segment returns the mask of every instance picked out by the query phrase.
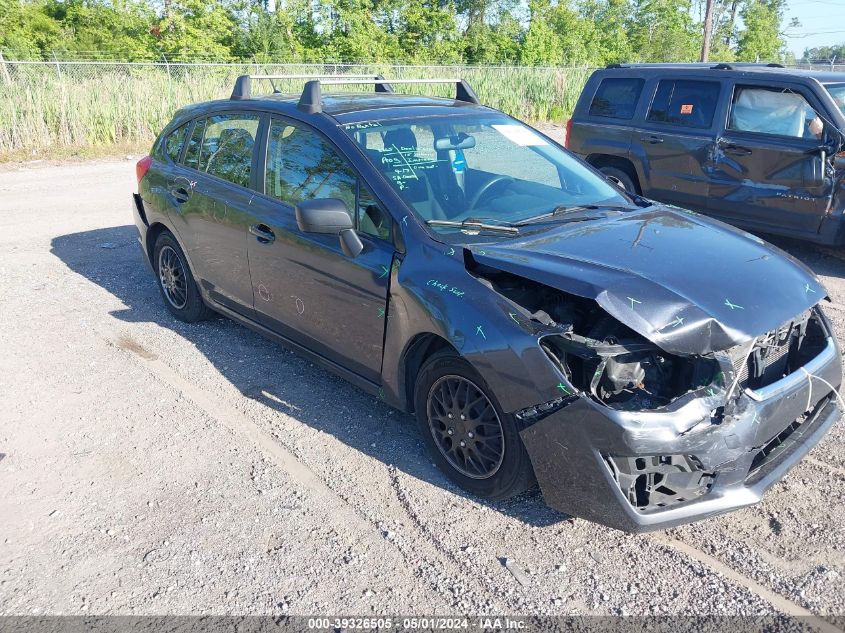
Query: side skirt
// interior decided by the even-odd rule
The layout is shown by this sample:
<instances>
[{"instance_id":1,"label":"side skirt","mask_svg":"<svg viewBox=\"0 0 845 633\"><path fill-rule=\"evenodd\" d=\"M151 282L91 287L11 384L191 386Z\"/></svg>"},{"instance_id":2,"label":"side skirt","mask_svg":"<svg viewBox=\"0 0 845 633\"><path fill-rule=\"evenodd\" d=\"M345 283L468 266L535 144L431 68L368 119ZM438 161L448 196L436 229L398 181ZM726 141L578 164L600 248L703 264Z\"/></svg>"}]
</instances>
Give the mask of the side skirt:
<instances>
[{"instance_id":1,"label":"side skirt","mask_svg":"<svg viewBox=\"0 0 845 633\"><path fill-rule=\"evenodd\" d=\"M380 385L368 380L307 348L240 314L223 306L216 302L210 300L206 297L209 307L215 311L248 328L268 339L290 350L328 370L373 396L380 397Z\"/></svg>"}]
</instances>

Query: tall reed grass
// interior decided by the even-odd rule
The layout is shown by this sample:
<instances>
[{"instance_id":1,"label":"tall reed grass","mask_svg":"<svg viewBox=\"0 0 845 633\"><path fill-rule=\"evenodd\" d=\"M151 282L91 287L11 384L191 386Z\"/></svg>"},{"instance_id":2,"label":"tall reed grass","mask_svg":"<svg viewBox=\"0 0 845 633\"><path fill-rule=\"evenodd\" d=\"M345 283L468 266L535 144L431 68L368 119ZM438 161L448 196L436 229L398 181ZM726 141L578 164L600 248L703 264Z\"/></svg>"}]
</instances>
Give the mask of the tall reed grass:
<instances>
[{"instance_id":1,"label":"tall reed grass","mask_svg":"<svg viewBox=\"0 0 845 633\"><path fill-rule=\"evenodd\" d=\"M30 153L46 155L64 148L91 148L150 143L178 108L188 104L228 96L238 75L252 73L292 74L321 73L359 74L382 74L388 78L406 78L459 77L467 80L485 104L532 122L563 121L572 110L590 71L586 68L497 67L487 66L301 65L270 66L238 65L31 63L6 62L5 69L0 68L0 157ZM438 96L454 96L454 86L414 84L396 87L397 92L412 92ZM303 81L277 81L277 87L285 92L299 93ZM270 91L270 85L259 85L253 92ZM342 90L373 90L368 87L351 86Z\"/></svg>"}]
</instances>

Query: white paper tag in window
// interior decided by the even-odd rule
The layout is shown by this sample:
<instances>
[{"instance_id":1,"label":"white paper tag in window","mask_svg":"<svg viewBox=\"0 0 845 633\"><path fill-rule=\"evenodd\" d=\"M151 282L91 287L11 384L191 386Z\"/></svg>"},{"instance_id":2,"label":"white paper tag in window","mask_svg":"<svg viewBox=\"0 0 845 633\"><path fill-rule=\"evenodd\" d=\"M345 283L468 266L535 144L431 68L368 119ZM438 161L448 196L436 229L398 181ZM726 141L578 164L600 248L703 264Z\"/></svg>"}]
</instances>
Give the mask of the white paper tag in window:
<instances>
[{"instance_id":1,"label":"white paper tag in window","mask_svg":"<svg viewBox=\"0 0 845 633\"><path fill-rule=\"evenodd\" d=\"M512 124L495 124L491 126L508 139L513 142L521 146L533 146L548 145L548 143L543 137L524 126Z\"/></svg>"}]
</instances>

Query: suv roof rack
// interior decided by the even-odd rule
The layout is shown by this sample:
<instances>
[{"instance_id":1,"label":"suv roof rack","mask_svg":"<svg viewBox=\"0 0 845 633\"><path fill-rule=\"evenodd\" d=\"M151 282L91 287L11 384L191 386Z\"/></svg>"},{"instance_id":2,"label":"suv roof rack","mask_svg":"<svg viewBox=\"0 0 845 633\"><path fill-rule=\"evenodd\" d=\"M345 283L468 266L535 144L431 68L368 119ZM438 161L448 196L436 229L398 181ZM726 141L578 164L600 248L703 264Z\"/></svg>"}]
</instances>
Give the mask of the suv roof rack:
<instances>
[{"instance_id":1,"label":"suv roof rack","mask_svg":"<svg viewBox=\"0 0 845 633\"><path fill-rule=\"evenodd\" d=\"M383 80L383 75L367 74L301 74L283 75L256 74L252 75L241 75L236 80L230 99L235 100L251 99L251 80L269 80L273 86L274 92L278 92L275 87L274 80L309 79L307 80L320 79L338 79L343 78L359 80ZM386 83L381 85L382 92L392 92L392 87Z\"/></svg>"},{"instance_id":2,"label":"suv roof rack","mask_svg":"<svg viewBox=\"0 0 845 633\"><path fill-rule=\"evenodd\" d=\"M606 69L641 68L707 68L717 70L730 70L750 67L767 68L785 68L784 65L777 63L734 62L730 63L718 63L712 66L707 62L692 62L688 63L633 63L629 64L613 63L606 66Z\"/></svg>"},{"instance_id":3,"label":"suv roof rack","mask_svg":"<svg viewBox=\"0 0 845 633\"><path fill-rule=\"evenodd\" d=\"M752 67L766 68L785 68L785 66L779 63L766 63L744 62L733 62L731 63L719 63L713 66L712 69L719 70L729 70Z\"/></svg>"},{"instance_id":4,"label":"suv roof rack","mask_svg":"<svg viewBox=\"0 0 845 633\"><path fill-rule=\"evenodd\" d=\"M456 88L455 100L480 105L480 101L468 83L462 79L410 79L386 80L380 77L375 79L351 79L345 76L341 78L334 78L324 81L313 79L306 82L298 105L299 109L311 114L322 112L322 85L359 85L374 84L376 92L393 92L391 84L439 84L448 83L455 84Z\"/></svg>"}]
</instances>

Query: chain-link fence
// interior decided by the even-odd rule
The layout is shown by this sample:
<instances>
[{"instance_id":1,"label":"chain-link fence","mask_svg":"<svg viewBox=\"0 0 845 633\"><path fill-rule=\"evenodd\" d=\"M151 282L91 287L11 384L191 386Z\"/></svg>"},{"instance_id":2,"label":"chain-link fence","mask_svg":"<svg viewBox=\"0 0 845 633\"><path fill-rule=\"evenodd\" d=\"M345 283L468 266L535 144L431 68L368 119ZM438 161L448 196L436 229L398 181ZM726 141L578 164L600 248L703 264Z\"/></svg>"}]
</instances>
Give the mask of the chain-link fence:
<instances>
[{"instance_id":1,"label":"chain-link fence","mask_svg":"<svg viewBox=\"0 0 845 633\"><path fill-rule=\"evenodd\" d=\"M85 147L122 144L148 144L178 108L187 104L229 96L237 76L247 74L379 74L389 78L464 78L471 84L484 103L530 121L563 121L572 110L591 69L583 67L444 66L417 66L382 64L247 64L175 63L53 62L1 61L0 67L0 107L0 155L35 153L58 147ZM439 96L454 96L453 86L416 84L396 87L397 93L404 90ZM274 82L280 91L299 94L304 81L283 80ZM342 90L373 90L363 86L348 86Z\"/></svg>"}]
</instances>

